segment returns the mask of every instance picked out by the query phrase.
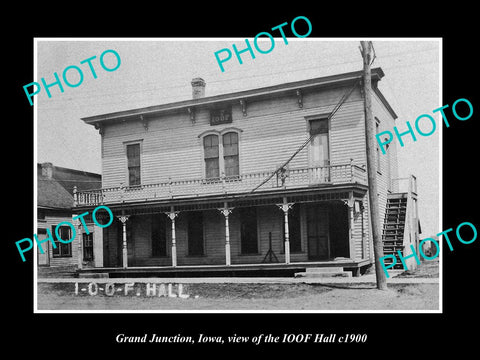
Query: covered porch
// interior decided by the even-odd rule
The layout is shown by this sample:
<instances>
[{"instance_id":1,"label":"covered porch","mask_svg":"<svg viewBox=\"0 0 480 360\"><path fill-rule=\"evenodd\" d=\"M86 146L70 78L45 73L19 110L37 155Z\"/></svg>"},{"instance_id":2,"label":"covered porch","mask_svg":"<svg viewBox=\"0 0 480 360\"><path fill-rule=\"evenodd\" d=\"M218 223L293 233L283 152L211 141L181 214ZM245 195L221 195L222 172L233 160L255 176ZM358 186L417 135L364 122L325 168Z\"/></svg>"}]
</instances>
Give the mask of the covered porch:
<instances>
[{"instance_id":1,"label":"covered porch","mask_svg":"<svg viewBox=\"0 0 480 360\"><path fill-rule=\"evenodd\" d=\"M359 276L367 268L372 264L369 259L338 259L326 261L318 261L296 262L288 264L276 263L248 264L233 264L229 266L223 265L182 265L174 267L168 266L159 266L147 267L149 266L121 268L116 267L94 268L86 268L76 271L80 277L139 278L156 277L165 278L206 277L254 277L258 276L273 277L279 277L292 276L297 273L302 272L309 268L324 267L340 267L347 271L351 271L354 276Z\"/></svg>"},{"instance_id":2,"label":"covered porch","mask_svg":"<svg viewBox=\"0 0 480 360\"><path fill-rule=\"evenodd\" d=\"M157 203L121 203L108 205L115 215L115 222L94 239L98 250L95 256L103 258L93 266L80 265L79 274L107 274L111 277L186 276L245 276L266 274L270 276L304 271L309 267L341 267L358 275L361 268L372 264L368 232L368 216L365 210L366 200L366 187L360 184L350 185L334 185L278 192L264 192L244 197L216 196L198 199L161 201Z\"/></svg>"}]
</instances>

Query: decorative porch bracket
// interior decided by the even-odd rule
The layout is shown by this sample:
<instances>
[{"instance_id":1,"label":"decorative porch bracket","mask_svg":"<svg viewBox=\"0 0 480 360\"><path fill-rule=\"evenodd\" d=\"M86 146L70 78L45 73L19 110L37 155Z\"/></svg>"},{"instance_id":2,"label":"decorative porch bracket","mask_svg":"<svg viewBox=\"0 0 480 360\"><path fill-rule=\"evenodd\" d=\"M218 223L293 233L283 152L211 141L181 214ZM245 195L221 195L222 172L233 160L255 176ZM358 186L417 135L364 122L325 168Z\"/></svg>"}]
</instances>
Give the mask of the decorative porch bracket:
<instances>
[{"instance_id":1,"label":"decorative porch bracket","mask_svg":"<svg viewBox=\"0 0 480 360\"><path fill-rule=\"evenodd\" d=\"M126 223L129 218L129 215L120 215L122 216L117 216L118 218L122 223L122 237L123 241L122 244L122 258L123 267L125 270L128 266L128 262L127 243L127 232Z\"/></svg>"},{"instance_id":2,"label":"decorative porch bracket","mask_svg":"<svg viewBox=\"0 0 480 360\"><path fill-rule=\"evenodd\" d=\"M288 203L286 198L284 198L284 202L281 204L277 204L277 205L284 213L284 218L285 250L285 262L286 264L290 264L290 254L289 233L288 212L289 211L294 204L295 203Z\"/></svg>"},{"instance_id":3,"label":"decorative porch bracket","mask_svg":"<svg viewBox=\"0 0 480 360\"><path fill-rule=\"evenodd\" d=\"M146 132L147 130L148 132L148 121L145 116L141 114L140 116L140 120Z\"/></svg>"},{"instance_id":4,"label":"decorative porch bracket","mask_svg":"<svg viewBox=\"0 0 480 360\"><path fill-rule=\"evenodd\" d=\"M297 100L299 108L303 108L303 96L301 88L296 90Z\"/></svg>"},{"instance_id":5,"label":"decorative porch bracket","mask_svg":"<svg viewBox=\"0 0 480 360\"><path fill-rule=\"evenodd\" d=\"M192 125L195 124L195 108L191 107L188 107L187 110L188 114L189 112L190 119L192 123Z\"/></svg>"},{"instance_id":6,"label":"decorative porch bracket","mask_svg":"<svg viewBox=\"0 0 480 360\"><path fill-rule=\"evenodd\" d=\"M247 104L245 99L241 99L240 102L241 109L243 114L243 116L247 116Z\"/></svg>"},{"instance_id":7,"label":"decorative porch bracket","mask_svg":"<svg viewBox=\"0 0 480 360\"><path fill-rule=\"evenodd\" d=\"M230 242L229 225L229 216L232 211L235 208L231 207L229 208L225 202L224 207L225 208L218 208L219 211L224 215L225 219L225 248L226 262L226 266L230 266L231 264Z\"/></svg>"},{"instance_id":8,"label":"decorative porch bracket","mask_svg":"<svg viewBox=\"0 0 480 360\"><path fill-rule=\"evenodd\" d=\"M170 218L171 222L171 226L172 246L171 250L172 260L172 266L175 267L177 266L177 261L176 242L176 238L175 219L180 211L174 211L173 207L172 207L170 212L165 212L166 215Z\"/></svg>"}]
</instances>

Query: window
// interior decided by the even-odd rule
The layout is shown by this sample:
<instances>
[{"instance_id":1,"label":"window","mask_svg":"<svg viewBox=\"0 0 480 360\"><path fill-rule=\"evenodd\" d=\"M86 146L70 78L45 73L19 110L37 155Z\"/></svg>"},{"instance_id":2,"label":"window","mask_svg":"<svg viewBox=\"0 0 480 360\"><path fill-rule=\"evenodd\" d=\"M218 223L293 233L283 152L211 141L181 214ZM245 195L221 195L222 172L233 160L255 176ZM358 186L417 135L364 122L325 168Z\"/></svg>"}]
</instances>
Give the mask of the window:
<instances>
[{"instance_id":1,"label":"window","mask_svg":"<svg viewBox=\"0 0 480 360\"><path fill-rule=\"evenodd\" d=\"M241 244L241 254L254 254L258 253L257 234L257 215L255 207L251 207L247 208L239 208L240 216Z\"/></svg>"},{"instance_id":2,"label":"window","mask_svg":"<svg viewBox=\"0 0 480 360\"><path fill-rule=\"evenodd\" d=\"M134 144L130 144L126 145L127 160L128 172L128 180L129 186L134 186L142 184L141 183L140 168L140 143L136 143Z\"/></svg>"},{"instance_id":3,"label":"window","mask_svg":"<svg viewBox=\"0 0 480 360\"><path fill-rule=\"evenodd\" d=\"M208 179L213 179L218 178L223 175L230 177L238 176L240 174L239 165L239 134L233 130L222 134L211 134L203 137L204 158L205 166L205 177Z\"/></svg>"},{"instance_id":4,"label":"window","mask_svg":"<svg viewBox=\"0 0 480 360\"><path fill-rule=\"evenodd\" d=\"M83 232L83 260L86 261L93 261L93 234L91 233L87 234Z\"/></svg>"},{"instance_id":5,"label":"window","mask_svg":"<svg viewBox=\"0 0 480 360\"><path fill-rule=\"evenodd\" d=\"M288 213L289 234L290 252L301 252L301 228L300 211L298 205L291 208ZM283 211L281 212L282 220L283 246L285 245L284 217Z\"/></svg>"},{"instance_id":6,"label":"window","mask_svg":"<svg viewBox=\"0 0 480 360\"><path fill-rule=\"evenodd\" d=\"M162 214L153 214L151 217L151 237L152 245L151 243L152 251L152 256L154 257L167 256L167 217Z\"/></svg>"},{"instance_id":7,"label":"window","mask_svg":"<svg viewBox=\"0 0 480 360\"><path fill-rule=\"evenodd\" d=\"M223 135L223 152L225 171L225 176L239 176L239 167L238 144L238 134L235 132L229 132Z\"/></svg>"},{"instance_id":8,"label":"window","mask_svg":"<svg viewBox=\"0 0 480 360\"><path fill-rule=\"evenodd\" d=\"M203 140L204 147L205 169L205 174L206 178L217 178L220 176L219 157L219 143L217 135L206 135Z\"/></svg>"},{"instance_id":9,"label":"window","mask_svg":"<svg viewBox=\"0 0 480 360\"><path fill-rule=\"evenodd\" d=\"M52 225L52 235L55 242L56 248L52 247L52 251L53 257L71 257L72 255L71 242L66 244L61 242L56 239L55 230L56 227ZM69 241L72 237L71 230L71 226L61 226L58 232L61 239L65 241Z\"/></svg>"},{"instance_id":10,"label":"window","mask_svg":"<svg viewBox=\"0 0 480 360\"><path fill-rule=\"evenodd\" d=\"M204 247L203 224L203 213L199 211L188 212L188 256L197 256L204 255Z\"/></svg>"},{"instance_id":11,"label":"window","mask_svg":"<svg viewBox=\"0 0 480 360\"><path fill-rule=\"evenodd\" d=\"M318 119L309 121L310 133L312 137L310 145L310 165L313 167L321 167L330 165L329 154L329 140L328 119Z\"/></svg>"}]
</instances>

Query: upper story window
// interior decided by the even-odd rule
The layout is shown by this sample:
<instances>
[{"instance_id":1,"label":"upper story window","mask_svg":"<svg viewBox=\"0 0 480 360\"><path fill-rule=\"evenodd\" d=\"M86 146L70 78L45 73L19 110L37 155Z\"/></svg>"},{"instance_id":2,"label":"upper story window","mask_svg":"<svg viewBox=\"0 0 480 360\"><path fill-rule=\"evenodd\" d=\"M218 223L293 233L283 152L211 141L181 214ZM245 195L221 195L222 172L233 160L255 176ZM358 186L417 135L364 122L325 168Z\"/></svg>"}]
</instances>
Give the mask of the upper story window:
<instances>
[{"instance_id":1,"label":"upper story window","mask_svg":"<svg viewBox=\"0 0 480 360\"><path fill-rule=\"evenodd\" d=\"M321 167L330 165L329 148L329 138L328 119L315 119L309 121L309 133L311 137L310 148L310 166L315 167Z\"/></svg>"},{"instance_id":2,"label":"upper story window","mask_svg":"<svg viewBox=\"0 0 480 360\"><path fill-rule=\"evenodd\" d=\"M225 172L225 176L234 176L239 175L239 162L238 139L238 134L235 132L229 132L223 135L223 152Z\"/></svg>"},{"instance_id":3,"label":"upper story window","mask_svg":"<svg viewBox=\"0 0 480 360\"><path fill-rule=\"evenodd\" d=\"M204 149L205 169L205 174L206 178L216 178L220 176L219 155L219 139L218 135L206 135L203 140Z\"/></svg>"},{"instance_id":4,"label":"upper story window","mask_svg":"<svg viewBox=\"0 0 480 360\"><path fill-rule=\"evenodd\" d=\"M140 143L134 143L132 144L127 144L126 147L127 162L128 172L128 182L129 186L141 185L141 163L140 158L141 152Z\"/></svg>"},{"instance_id":5,"label":"upper story window","mask_svg":"<svg viewBox=\"0 0 480 360\"><path fill-rule=\"evenodd\" d=\"M239 131L230 129L223 132L217 132L203 136L203 148L205 172L205 177L208 179L218 178L223 175L228 177L240 175L239 160Z\"/></svg>"}]
</instances>

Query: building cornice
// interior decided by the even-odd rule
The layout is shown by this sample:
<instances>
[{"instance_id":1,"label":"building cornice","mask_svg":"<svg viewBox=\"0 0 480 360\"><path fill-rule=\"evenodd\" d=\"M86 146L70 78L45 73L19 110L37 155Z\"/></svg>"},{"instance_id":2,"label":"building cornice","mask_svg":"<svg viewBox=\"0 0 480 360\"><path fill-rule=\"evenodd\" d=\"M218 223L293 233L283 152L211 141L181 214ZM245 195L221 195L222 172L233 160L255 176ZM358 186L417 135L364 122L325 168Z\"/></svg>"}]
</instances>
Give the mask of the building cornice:
<instances>
[{"instance_id":1,"label":"building cornice","mask_svg":"<svg viewBox=\"0 0 480 360\"><path fill-rule=\"evenodd\" d=\"M332 87L347 86L362 77L362 71L356 71L328 76L286 83L254 89L188 100L147 107L128 110L87 117L81 119L86 123L99 127L104 123L118 120L122 121L131 120L141 120L148 116L155 116L184 111L185 113L189 110L202 107L214 107L224 103L230 103L248 100L260 100L266 98L277 97L280 95L290 93L295 96L298 96L298 89L302 92L314 89L319 89ZM374 84L383 78L385 72L380 68L375 68L371 70L372 80ZM396 115L391 107L375 85L373 87L375 92L379 98L385 105L396 119Z\"/></svg>"}]
</instances>

